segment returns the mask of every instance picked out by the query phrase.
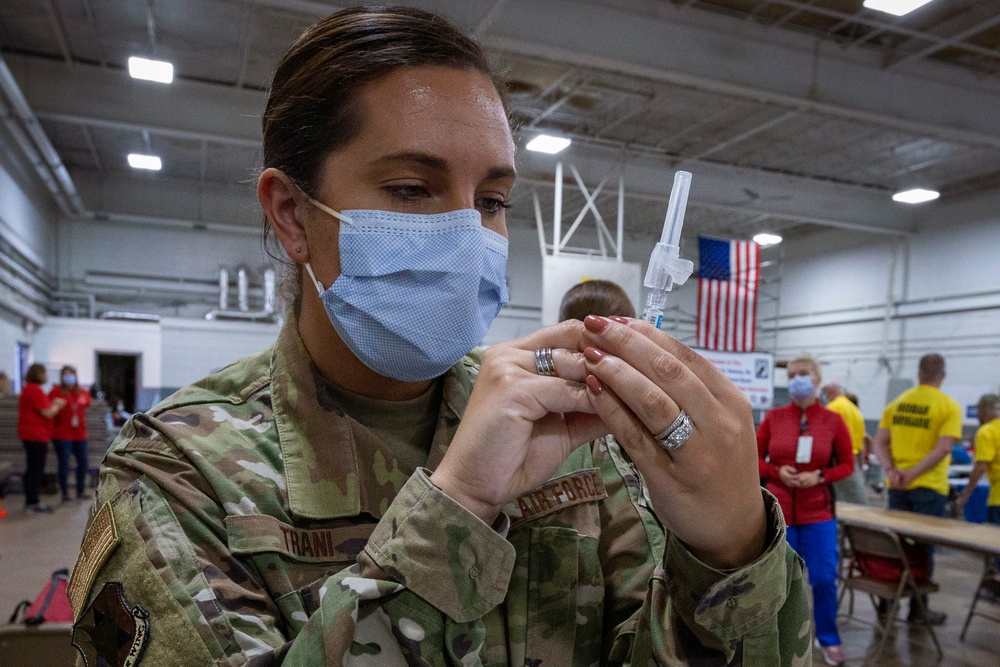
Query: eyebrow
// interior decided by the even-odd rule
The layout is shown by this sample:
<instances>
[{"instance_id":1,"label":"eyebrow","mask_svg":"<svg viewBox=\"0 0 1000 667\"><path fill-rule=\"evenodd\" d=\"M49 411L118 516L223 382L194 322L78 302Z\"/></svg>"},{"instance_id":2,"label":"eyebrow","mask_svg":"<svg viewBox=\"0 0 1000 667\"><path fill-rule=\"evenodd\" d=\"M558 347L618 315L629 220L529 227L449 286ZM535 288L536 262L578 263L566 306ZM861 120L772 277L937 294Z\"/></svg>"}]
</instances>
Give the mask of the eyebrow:
<instances>
[{"instance_id":1,"label":"eyebrow","mask_svg":"<svg viewBox=\"0 0 1000 667\"><path fill-rule=\"evenodd\" d=\"M377 159L374 164L380 164L396 162L406 162L415 163L439 171L446 171L449 163L443 158L425 153L417 152L401 152L384 156ZM487 171L486 180L496 180L516 177L516 171L513 166L494 166Z\"/></svg>"}]
</instances>

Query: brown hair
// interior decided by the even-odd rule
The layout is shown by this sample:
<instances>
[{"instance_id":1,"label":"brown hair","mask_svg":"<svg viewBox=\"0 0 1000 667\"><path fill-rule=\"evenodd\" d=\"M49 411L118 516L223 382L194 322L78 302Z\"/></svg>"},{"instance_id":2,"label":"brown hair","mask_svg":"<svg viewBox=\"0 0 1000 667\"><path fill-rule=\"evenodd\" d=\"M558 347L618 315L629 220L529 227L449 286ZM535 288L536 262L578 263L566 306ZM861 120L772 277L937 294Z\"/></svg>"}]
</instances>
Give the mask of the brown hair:
<instances>
[{"instance_id":1,"label":"brown hair","mask_svg":"<svg viewBox=\"0 0 1000 667\"><path fill-rule=\"evenodd\" d=\"M574 319L582 321L588 315L611 316L615 315L635 318L635 311L633 305L625 291L616 283L605 280L589 280L576 285L569 289L565 294L560 305L559 316L559 321Z\"/></svg>"},{"instance_id":2,"label":"brown hair","mask_svg":"<svg viewBox=\"0 0 1000 667\"><path fill-rule=\"evenodd\" d=\"M481 46L448 20L429 12L405 6L359 6L338 11L317 22L296 39L277 65L271 82L263 118L263 167L280 169L309 195L315 196L316 180L327 155L356 137L362 130L365 115L358 100L364 86L400 68L419 66L441 66L481 72L492 80L506 108L505 90ZM302 267L292 264L282 283L282 296L288 304L296 304ZM280 263L289 264L283 252L274 246L269 223L265 217L262 238L265 252Z\"/></svg>"},{"instance_id":3,"label":"brown hair","mask_svg":"<svg viewBox=\"0 0 1000 667\"><path fill-rule=\"evenodd\" d=\"M25 376L25 382L32 383L42 384L47 378L46 370L44 365L40 363L34 363L29 366Z\"/></svg>"},{"instance_id":4,"label":"brown hair","mask_svg":"<svg viewBox=\"0 0 1000 667\"><path fill-rule=\"evenodd\" d=\"M480 45L447 20L430 12L403 6L360 6L336 12L310 27L292 45L275 68L263 118L263 166L279 168L308 193L313 194L314 181L326 155L351 140L361 131L363 118L357 99L364 86L402 67L434 65L479 71L493 80L503 99L503 89Z\"/></svg>"},{"instance_id":5,"label":"brown hair","mask_svg":"<svg viewBox=\"0 0 1000 667\"><path fill-rule=\"evenodd\" d=\"M922 356L919 361L918 368L918 379L920 383L937 382L941 381L945 375L945 360L940 354L933 353Z\"/></svg>"}]
</instances>

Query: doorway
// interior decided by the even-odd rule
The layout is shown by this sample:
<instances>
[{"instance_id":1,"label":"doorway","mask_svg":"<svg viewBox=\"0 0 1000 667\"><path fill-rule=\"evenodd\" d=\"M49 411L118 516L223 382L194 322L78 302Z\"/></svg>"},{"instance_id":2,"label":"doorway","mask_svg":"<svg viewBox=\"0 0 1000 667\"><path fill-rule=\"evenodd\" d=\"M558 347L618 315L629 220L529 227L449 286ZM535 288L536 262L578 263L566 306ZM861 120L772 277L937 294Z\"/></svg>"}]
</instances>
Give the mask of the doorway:
<instances>
[{"instance_id":1,"label":"doorway","mask_svg":"<svg viewBox=\"0 0 1000 667\"><path fill-rule=\"evenodd\" d=\"M137 401L138 373L140 366L141 354L122 354L97 352L97 374L96 383L100 391L103 391L109 405L113 408L117 399L122 400L125 408L130 413L135 412Z\"/></svg>"}]
</instances>

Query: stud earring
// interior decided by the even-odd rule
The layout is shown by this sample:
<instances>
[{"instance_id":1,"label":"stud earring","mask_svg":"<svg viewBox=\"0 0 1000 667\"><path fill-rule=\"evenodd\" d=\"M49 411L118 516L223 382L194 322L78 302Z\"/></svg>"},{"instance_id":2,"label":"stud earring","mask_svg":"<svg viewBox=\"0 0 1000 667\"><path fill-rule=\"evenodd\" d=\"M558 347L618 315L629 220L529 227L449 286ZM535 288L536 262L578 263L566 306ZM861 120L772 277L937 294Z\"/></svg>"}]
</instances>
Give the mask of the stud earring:
<instances>
[{"instance_id":1,"label":"stud earring","mask_svg":"<svg viewBox=\"0 0 1000 667\"><path fill-rule=\"evenodd\" d=\"M302 252L302 247L300 246L296 246L295 248L295 252L299 254L303 253Z\"/></svg>"}]
</instances>

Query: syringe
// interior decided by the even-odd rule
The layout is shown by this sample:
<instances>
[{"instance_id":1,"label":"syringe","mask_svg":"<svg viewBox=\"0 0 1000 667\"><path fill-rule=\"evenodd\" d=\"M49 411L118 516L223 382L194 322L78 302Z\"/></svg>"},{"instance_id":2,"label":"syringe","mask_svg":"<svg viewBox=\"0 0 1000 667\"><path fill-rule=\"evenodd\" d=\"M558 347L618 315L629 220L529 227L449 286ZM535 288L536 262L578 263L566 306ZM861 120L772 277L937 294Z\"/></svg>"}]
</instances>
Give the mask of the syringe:
<instances>
[{"instance_id":1,"label":"syringe","mask_svg":"<svg viewBox=\"0 0 1000 667\"><path fill-rule=\"evenodd\" d=\"M676 171L661 238L652 251L643 285L648 289L646 305L643 311L642 319L660 328L668 291L672 290L673 286L683 284L693 272L693 262L679 258L679 244L692 176L690 172Z\"/></svg>"}]
</instances>

